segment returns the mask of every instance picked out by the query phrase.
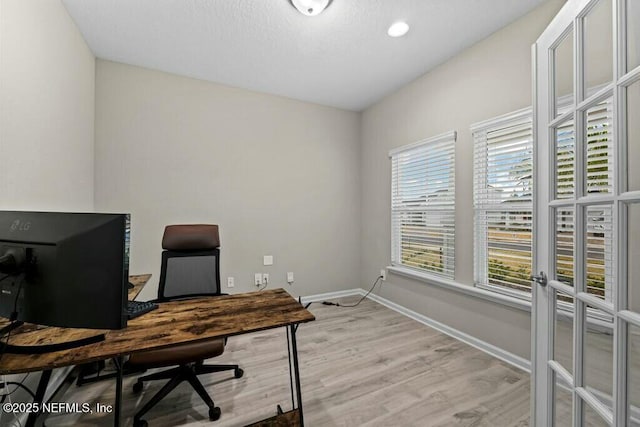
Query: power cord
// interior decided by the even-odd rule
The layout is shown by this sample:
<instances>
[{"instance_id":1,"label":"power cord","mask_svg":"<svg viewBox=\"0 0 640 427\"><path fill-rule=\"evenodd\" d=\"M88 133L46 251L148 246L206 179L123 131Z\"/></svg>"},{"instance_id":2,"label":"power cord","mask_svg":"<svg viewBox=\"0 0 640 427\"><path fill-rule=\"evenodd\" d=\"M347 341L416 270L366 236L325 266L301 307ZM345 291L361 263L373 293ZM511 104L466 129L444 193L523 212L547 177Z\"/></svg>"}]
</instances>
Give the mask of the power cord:
<instances>
[{"instance_id":1,"label":"power cord","mask_svg":"<svg viewBox=\"0 0 640 427\"><path fill-rule=\"evenodd\" d=\"M24 282L24 276L19 284L18 289L14 301L13 310L10 316L9 321L10 319L10 324L8 327L7 337L5 343L2 347L0 351L0 361L1 361L8 347L12 330L14 329L12 324L16 322L18 315L17 307L18 301ZM0 341L2 338L0 336Z\"/></svg>"},{"instance_id":2,"label":"power cord","mask_svg":"<svg viewBox=\"0 0 640 427\"><path fill-rule=\"evenodd\" d=\"M17 306L18 300L23 287L24 282L24 278L23 276L18 287L18 292L17 290L16 296L14 300L13 310L10 316L10 321L13 321L12 322L16 320L18 315Z\"/></svg>"},{"instance_id":3,"label":"power cord","mask_svg":"<svg viewBox=\"0 0 640 427\"><path fill-rule=\"evenodd\" d=\"M336 302L324 301L321 303L324 305L336 306L341 307L350 308L358 306L374 289L375 287L383 277L382 275L381 275L377 277L372 286L369 290L357 303L353 304L344 305Z\"/></svg>"},{"instance_id":4,"label":"power cord","mask_svg":"<svg viewBox=\"0 0 640 427\"><path fill-rule=\"evenodd\" d=\"M7 337L4 345L0 350L0 360L3 358L9 343L12 330L13 330L18 316L17 306L19 297L24 283L24 277L22 277L14 301L13 309L10 315L10 323L8 327ZM23 383L28 376L28 375L23 378L21 382L5 382L3 376L3 388L8 388L9 385L16 385L15 389L11 392L2 395L1 401L3 404L8 397L9 403L12 403L12 394L19 388L21 388L28 392L35 400L35 394L27 387ZM20 427L22 427L22 424L16 413L14 417ZM10 274L0 279L0 281L4 280L10 277L16 276L16 274ZM3 415L0 412L0 417ZM0 337L1 340L4 337Z\"/></svg>"},{"instance_id":5,"label":"power cord","mask_svg":"<svg viewBox=\"0 0 640 427\"><path fill-rule=\"evenodd\" d=\"M0 392L0 404L5 402L8 396L12 395L20 388L27 392L35 401L35 393L28 387L24 383L31 373L27 373L20 381L5 381L3 375L3 379L0 385L1 389L7 389L7 392ZM10 385L14 385L16 387L10 391L8 390Z\"/></svg>"},{"instance_id":6,"label":"power cord","mask_svg":"<svg viewBox=\"0 0 640 427\"><path fill-rule=\"evenodd\" d=\"M0 384L1 387L8 390L9 385L15 385L16 387L11 391L1 394L0 404L4 404L7 399L8 399L9 404L12 404L12 395L20 388L26 391L33 399L35 402L36 397L35 393L30 389L24 385L24 381L29 377L30 373L27 373L20 382L10 381L6 381L5 376L2 376L2 384ZM19 415L16 411L13 416L19 427L23 427L19 417ZM0 425L5 425L2 420L4 414L10 415L10 413L1 410L0 415Z\"/></svg>"}]
</instances>

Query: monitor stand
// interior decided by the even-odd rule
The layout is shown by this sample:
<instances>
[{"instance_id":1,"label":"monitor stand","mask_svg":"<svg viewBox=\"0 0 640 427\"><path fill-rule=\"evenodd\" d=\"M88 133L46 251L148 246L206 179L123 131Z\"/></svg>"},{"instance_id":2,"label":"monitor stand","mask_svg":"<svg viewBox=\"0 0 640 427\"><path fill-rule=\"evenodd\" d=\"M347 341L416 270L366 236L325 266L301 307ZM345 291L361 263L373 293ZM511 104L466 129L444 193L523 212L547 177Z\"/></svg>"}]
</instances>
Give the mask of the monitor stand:
<instances>
[{"instance_id":1,"label":"monitor stand","mask_svg":"<svg viewBox=\"0 0 640 427\"><path fill-rule=\"evenodd\" d=\"M0 341L0 354L8 353L13 354L42 354L51 352L67 350L103 341L105 340L105 334L103 333L97 335L60 343L37 345L17 345L2 343ZM0 336L1 336L23 325L25 323L21 321L15 321L0 329Z\"/></svg>"}]
</instances>

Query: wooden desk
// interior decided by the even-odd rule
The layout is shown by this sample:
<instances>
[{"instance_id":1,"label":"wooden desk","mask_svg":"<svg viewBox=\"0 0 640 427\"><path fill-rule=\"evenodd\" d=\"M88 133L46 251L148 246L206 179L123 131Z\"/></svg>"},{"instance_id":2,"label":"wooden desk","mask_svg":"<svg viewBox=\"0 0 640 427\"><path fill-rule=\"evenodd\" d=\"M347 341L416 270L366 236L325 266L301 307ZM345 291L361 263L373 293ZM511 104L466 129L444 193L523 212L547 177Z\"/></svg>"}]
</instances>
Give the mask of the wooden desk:
<instances>
[{"instance_id":1,"label":"wooden desk","mask_svg":"<svg viewBox=\"0 0 640 427\"><path fill-rule=\"evenodd\" d=\"M133 300L137 297L144 287L148 282L152 275L150 274L146 274L142 275L135 275L129 276L129 282L135 286L128 290L128 299Z\"/></svg>"},{"instance_id":2,"label":"wooden desk","mask_svg":"<svg viewBox=\"0 0 640 427\"><path fill-rule=\"evenodd\" d=\"M111 331L104 330L73 328L47 327L26 323L13 331L10 337L10 343L16 345L43 345L61 342L65 342L90 337ZM135 286L127 291L129 300L134 300L152 276L150 274L129 276L129 281ZM0 362L0 374L28 372L35 371L31 369L19 371L15 369L15 365L5 365L5 363L18 355L4 354ZM0 317L0 328L5 326L10 323L9 319ZM52 357L62 352L56 352L43 355ZM16 359L17 363L24 363L23 356ZM75 349L67 351L73 352Z\"/></svg>"},{"instance_id":3,"label":"wooden desk","mask_svg":"<svg viewBox=\"0 0 640 427\"><path fill-rule=\"evenodd\" d=\"M158 309L130 321L125 329L106 332L104 341L74 349L44 354L21 355L17 354L5 354L0 361L0 374L11 374L38 371L50 372L55 368L111 358L122 361L123 356L145 350L174 346L184 343L215 338L222 338L280 327L288 327L291 337L288 349L293 360L292 380L295 380L300 425L303 425L303 419L296 338L297 324L315 320L314 316L283 289L265 291L162 303ZM11 337L11 344L29 345L63 341L77 338L79 334L88 331L59 328L35 329L27 327L27 331L15 330ZM115 425L119 425L119 415L122 381L121 369L117 380L116 395ZM150 276L139 276L136 280L146 283Z\"/></svg>"}]
</instances>

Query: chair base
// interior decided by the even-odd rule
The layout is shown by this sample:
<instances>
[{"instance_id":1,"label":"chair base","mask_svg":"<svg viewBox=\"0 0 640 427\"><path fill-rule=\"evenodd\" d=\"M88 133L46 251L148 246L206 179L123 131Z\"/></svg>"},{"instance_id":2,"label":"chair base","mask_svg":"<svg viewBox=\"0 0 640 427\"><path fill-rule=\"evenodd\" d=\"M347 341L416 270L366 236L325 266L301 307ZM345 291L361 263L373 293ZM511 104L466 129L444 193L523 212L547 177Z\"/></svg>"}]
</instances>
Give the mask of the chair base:
<instances>
[{"instance_id":1,"label":"chair base","mask_svg":"<svg viewBox=\"0 0 640 427\"><path fill-rule=\"evenodd\" d=\"M212 421L219 419L221 414L220 408L216 406L197 376L203 374L233 370L235 378L239 378L243 376L243 370L237 365L206 365L201 362L191 364L183 365L167 370L152 374L139 378L133 386L133 392L138 393L142 391L144 382L149 381L165 379L170 379L135 415L133 422L134 427L143 427L147 425L146 421L141 418L165 397L183 381L187 381L198 394L204 402L209 407L209 419Z\"/></svg>"}]
</instances>

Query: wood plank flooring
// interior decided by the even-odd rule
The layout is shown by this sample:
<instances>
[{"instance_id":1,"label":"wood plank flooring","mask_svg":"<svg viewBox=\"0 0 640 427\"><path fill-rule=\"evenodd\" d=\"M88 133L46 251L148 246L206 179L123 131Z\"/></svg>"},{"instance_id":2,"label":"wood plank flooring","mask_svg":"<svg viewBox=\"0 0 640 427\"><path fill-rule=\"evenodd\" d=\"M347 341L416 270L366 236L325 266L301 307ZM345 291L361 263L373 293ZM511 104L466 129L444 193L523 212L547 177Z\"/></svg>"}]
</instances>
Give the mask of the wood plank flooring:
<instances>
[{"instance_id":1,"label":"wood plank flooring","mask_svg":"<svg viewBox=\"0 0 640 427\"><path fill-rule=\"evenodd\" d=\"M310 308L318 320L299 326L298 339L305 421L308 426L525 426L529 424L530 384L529 375L495 358L369 300L364 300L356 309L313 304ZM223 412L221 419L213 423L208 421L206 407L186 383L181 385L145 416L150 426L242 426L275 415L277 403L286 411L291 409L285 330L279 329L230 338L225 354L210 363L239 363L245 371L244 377L236 381L229 372L202 376L201 380ZM70 389L64 398L68 402L113 404L114 396L113 380ZM134 412L161 387L162 382L147 383L141 395L134 395L131 390L135 378L125 378L123 411L126 425L130 424ZM96 425L107 426L112 423L110 414L49 416L46 426ZM349 297L338 301L351 304L359 298Z\"/></svg>"}]
</instances>

